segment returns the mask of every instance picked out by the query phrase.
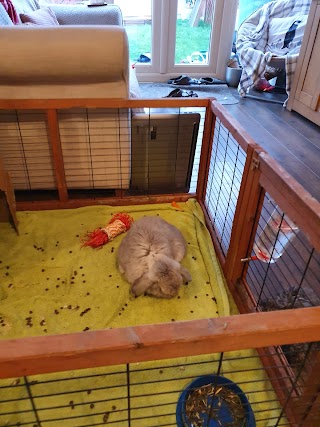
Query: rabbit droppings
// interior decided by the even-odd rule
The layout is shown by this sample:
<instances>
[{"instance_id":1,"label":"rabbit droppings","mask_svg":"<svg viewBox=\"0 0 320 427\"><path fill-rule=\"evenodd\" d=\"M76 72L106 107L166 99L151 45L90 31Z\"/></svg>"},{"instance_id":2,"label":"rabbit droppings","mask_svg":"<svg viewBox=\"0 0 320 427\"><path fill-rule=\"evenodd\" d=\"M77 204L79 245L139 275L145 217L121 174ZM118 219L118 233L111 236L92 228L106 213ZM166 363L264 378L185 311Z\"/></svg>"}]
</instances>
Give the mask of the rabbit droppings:
<instances>
[{"instance_id":1,"label":"rabbit droppings","mask_svg":"<svg viewBox=\"0 0 320 427\"><path fill-rule=\"evenodd\" d=\"M131 285L131 291L133 295L138 296L143 294L152 295L159 298L172 298L176 296L184 279L189 282L191 278L189 271L180 264L181 261L185 255L187 247L185 239L178 229L164 220L156 216L146 216L134 222L132 226L120 244L118 251L118 263L120 271Z\"/></svg>"}]
</instances>

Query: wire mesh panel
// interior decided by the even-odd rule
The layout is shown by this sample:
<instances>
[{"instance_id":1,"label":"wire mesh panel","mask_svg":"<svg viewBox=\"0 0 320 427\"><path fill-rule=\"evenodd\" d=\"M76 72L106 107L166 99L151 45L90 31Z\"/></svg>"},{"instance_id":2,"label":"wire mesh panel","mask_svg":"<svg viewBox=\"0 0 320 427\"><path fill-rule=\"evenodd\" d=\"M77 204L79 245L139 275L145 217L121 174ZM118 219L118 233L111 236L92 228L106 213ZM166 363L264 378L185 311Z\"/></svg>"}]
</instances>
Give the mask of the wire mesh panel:
<instances>
[{"instance_id":1,"label":"wire mesh panel","mask_svg":"<svg viewBox=\"0 0 320 427\"><path fill-rule=\"evenodd\" d=\"M264 311L313 306L318 306L320 302L320 255L309 243L304 234L266 193L264 201L253 248L253 252L248 267L246 278L256 301L256 307Z\"/></svg>"},{"instance_id":2,"label":"wire mesh panel","mask_svg":"<svg viewBox=\"0 0 320 427\"><path fill-rule=\"evenodd\" d=\"M4 162L6 169L10 174L14 186L16 190L51 189L56 187L53 171L52 157L46 122L46 112L35 110L24 111L0 110L0 155Z\"/></svg>"},{"instance_id":3,"label":"wire mesh panel","mask_svg":"<svg viewBox=\"0 0 320 427\"><path fill-rule=\"evenodd\" d=\"M71 110L60 110L58 115L60 135L62 147L67 186L70 189L97 189L101 188L114 189L128 189L130 181L131 142L130 111L126 109L73 109Z\"/></svg>"},{"instance_id":4,"label":"wire mesh panel","mask_svg":"<svg viewBox=\"0 0 320 427\"><path fill-rule=\"evenodd\" d=\"M246 282L253 298L256 310L266 311L283 310L294 308L309 307L320 305L320 255L310 244L304 234L294 223L287 214L283 212L267 193L264 199L253 247L253 251L246 272ZM292 379L297 377L299 385L307 377L312 365L320 353L320 343L315 343L309 355L308 353L309 343L300 343L282 346L279 350L285 358L291 370Z\"/></svg>"},{"instance_id":5,"label":"wire mesh panel","mask_svg":"<svg viewBox=\"0 0 320 427\"><path fill-rule=\"evenodd\" d=\"M66 108L57 110L57 122L52 118L51 129L46 110L2 110L0 116L0 154L3 158L6 169L11 175L15 190L53 190L58 187L55 174L58 169L67 190L71 191L70 196L79 190L125 190L130 194L147 194L196 192L197 182L204 123L205 107L185 107L183 108ZM51 143L55 145L59 152L61 143L61 161L54 157ZM51 134L52 130L57 125L57 135Z\"/></svg>"},{"instance_id":6,"label":"wire mesh panel","mask_svg":"<svg viewBox=\"0 0 320 427\"><path fill-rule=\"evenodd\" d=\"M287 426L298 427L302 419L310 414L311 408L302 403L301 396L311 398L317 396L313 392L314 387L319 385L319 378L313 375L312 382L308 379L297 387L297 380L292 380L288 371L282 370L281 376L275 376L274 368L282 365L282 360L276 350L260 350L260 357L254 349L245 350L192 357L130 364L113 367L91 369L10 379L0 381L0 424L8 426L51 426L84 427L104 425L144 427L177 426L201 426L213 425L239 427L267 427ZM305 360L312 350L310 345ZM296 413L292 412L295 405L298 409ZM264 358L264 367L259 357Z\"/></svg>"},{"instance_id":7,"label":"wire mesh panel","mask_svg":"<svg viewBox=\"0 0 320 427\"><path fill-rule=\"evenodd\" d=\"M126 365L114 368L105 368L95 372L88 370L31 377L25 377L13 380L6 380L7 384L0 387L1 401L0 421L13 426L21 425L36 426L56 426L63 425L68 426L103 425L109 423L113 425L127 425L128 412L127 378Z\"/></svg>"},{"instance_id":8,"label":"wire mesh panel","mask_svg":"<svg viewBox=\"0 0 320 427\"><path fill-rule=\"evenodd\" d=\"M210 160L209 171L205 199L205 204L211 221L214 226L220 247L224 256L226 255L230 242L232 226L236 208L246 158L246 154L222 122L217 117L215 125L213 144Z\"/></svg>"}]
</instances>

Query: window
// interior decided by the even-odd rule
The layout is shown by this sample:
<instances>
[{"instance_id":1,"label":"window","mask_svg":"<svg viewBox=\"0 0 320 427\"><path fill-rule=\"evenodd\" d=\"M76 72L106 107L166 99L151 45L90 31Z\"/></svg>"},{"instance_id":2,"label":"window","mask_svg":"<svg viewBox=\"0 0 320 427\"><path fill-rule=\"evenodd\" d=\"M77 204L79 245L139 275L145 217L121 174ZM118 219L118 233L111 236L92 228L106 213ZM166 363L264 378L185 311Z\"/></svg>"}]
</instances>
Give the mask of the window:
<instances>
[{"instance_id":1,"label":"window","mask_svg":"<svg viewBox=\"0 0 320 427\"><path fill-rule=\"evenodd\" d=\"M174 75L187 74L191 76L211 76L224 79L226 63L230 56L237 12L237 0L167 0L114 0L113 3L118 5L122 9L130 46L130 60L136 64L136 70L139 80L150 81L163 81Z\"/></svg>"},{"instance_id":2,"label":"window","mask_svg":"<svg viewBox=\"0 0 320 427\"><path fill-rule=\"evenodd\" d=\"M238 0L109 0L107 4L116 4L121 8L129 40L131 61L136 64L136 71L140 80L149 81L163 81L175 75L186 74L190 76L209 76L224 79L227 61L230 57L238 8ZM50 3L77 4L80 0L50 0ZM246 0L240 0L240 2L246 3Z\"/></svg>"},{"instance_id":3,"label":"window","mask_svg":"<svg viewBox=\"0 0 320 427\"><path fill-rule=\"evenodd\" d=\"M239 0L239 8L238 12L236 26L237 30L242 23L242 22L247 18L254 12L265 4L269 2L271 0Z\"/></svg>"}]
</instances>

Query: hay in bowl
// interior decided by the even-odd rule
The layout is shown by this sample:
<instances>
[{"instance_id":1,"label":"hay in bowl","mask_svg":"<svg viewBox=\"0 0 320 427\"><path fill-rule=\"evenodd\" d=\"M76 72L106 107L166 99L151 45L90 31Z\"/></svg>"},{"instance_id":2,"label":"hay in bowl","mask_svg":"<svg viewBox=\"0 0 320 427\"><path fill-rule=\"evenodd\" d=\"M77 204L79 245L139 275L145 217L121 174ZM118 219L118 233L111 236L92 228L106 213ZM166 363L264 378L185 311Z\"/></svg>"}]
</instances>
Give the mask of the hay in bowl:
<instances>
[{"instance_id":1,"label":"hay in bowl","mask_svg":"<svg viewBox=\"0 0 320 427\"><path fill-rule=\"evenodd\" d=\"M253 412L247 398L241 389L234 383L225 377L214 375L207 375L199 377L190 383L183 391L178 401L176 414L177 424L178 427L255 427L256 425Z\"/></svg>"}]
</instances>

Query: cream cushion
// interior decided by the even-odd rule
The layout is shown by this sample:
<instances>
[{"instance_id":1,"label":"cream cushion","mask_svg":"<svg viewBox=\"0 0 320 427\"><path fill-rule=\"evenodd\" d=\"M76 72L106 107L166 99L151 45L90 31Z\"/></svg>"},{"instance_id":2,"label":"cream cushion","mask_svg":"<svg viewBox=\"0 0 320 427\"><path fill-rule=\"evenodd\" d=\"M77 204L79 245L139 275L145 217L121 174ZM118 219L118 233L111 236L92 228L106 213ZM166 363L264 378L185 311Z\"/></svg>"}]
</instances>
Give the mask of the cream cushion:
<instances>
[{"instance_id":1,"label":"cream cushion","mask_svg":"<svg viewBox=\"0 0 320 427\"><path fill-rule=\"evenodd\" d=\"M23 24L24 23L29 23L37 25L52 26L59 25L59 22L58 22L54 12L50 7L44 7L39 9L38 9L27 14L20 14L20 18Z\"/></svg>"},{"instance_id":2,"label":"cream cushion","mask_svg":"<svg viewBox=\"0 0 320 427\"><path fill-rule=\"evenodd\" d=\"M75 26L35 27L14 26L10 27L0 28L0 51L6 51L6 61L0 61L0 97L7 99L78 98L129 98L129 70L128 41L125 28L117 26L91 26L79 27Z\"/></svg>"}]
</instances>

